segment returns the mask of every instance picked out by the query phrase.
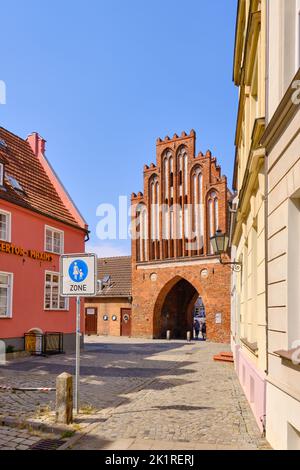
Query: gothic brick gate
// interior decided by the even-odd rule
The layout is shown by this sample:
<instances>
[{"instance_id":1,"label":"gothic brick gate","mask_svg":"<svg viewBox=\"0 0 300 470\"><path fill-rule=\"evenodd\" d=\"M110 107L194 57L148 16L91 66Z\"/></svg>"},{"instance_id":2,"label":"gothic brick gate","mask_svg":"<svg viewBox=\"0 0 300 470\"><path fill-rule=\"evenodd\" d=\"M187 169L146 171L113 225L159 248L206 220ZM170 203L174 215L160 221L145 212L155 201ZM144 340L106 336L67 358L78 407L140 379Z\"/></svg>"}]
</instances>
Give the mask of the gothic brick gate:
<instances>
[{"instance_id":1,"label":"gothic brick gate","mask_svg":"<svg viewBox=\"0 0 300 470\"><path fill-rule=\"evenodd\" d=\"M210 238L219 229L223 232L229 232L229 206L232 196L227 187L227 180L210 151L196 155L196 134L192 130L188 136L184 131L180 137L175 134L173 138L158 139L156 149L156 163L144 167L144 193L132 194L133 239L132 244L132 335L153 338L163 338L168 328L173 330L173 336L183 339L191 328L193 306L199 295L203 300L206 310L207 338L216 342L230 342L230 298L231 272L230 267L222 265L212 252Z\"/></svg>"},{"instance_id":2,"label":"gothic brick gate","mask_svg":"<svg viewBox=\"0 0 300 470\"><path fill-rule=\"evenodd\" d=\"M216 259L212 264L204 265L193 261L190 266L181 266L175 262L173 268L159 267L158 265L149 267L141 266L133 273L133 294L134 300L132 314L132 337L164 338L167 330L171 330L172 338L185 339L187 331L192 331L193 308L198 297L201 297L205 306L207 331L207 339L215 342L228 343L230 339L230 284L231 272L229 267L220 265Z\"/></svg>"}]
</instances>

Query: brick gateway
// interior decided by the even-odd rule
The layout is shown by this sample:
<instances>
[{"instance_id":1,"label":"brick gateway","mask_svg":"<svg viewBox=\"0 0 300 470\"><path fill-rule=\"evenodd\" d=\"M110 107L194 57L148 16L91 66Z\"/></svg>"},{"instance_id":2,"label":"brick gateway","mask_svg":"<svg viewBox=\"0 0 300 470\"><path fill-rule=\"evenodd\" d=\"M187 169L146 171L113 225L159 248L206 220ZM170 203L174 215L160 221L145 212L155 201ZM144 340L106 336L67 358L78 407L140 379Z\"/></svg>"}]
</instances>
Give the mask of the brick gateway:
<instances>
[{"instance_id":1,"label":"brick gateway","mask_svg":"<svg viewBox=\"0 0 300 470\"><path fill-rule=\"evenodd\" d=\"M132 337L165 338L166 330L171 330L173 338L186 338L186 332L192 329L194 303L201 297L205 307L208 339L217 342L230 342L230 284L231 272L229 267L221 265L211 251L210 238L217 229L228 231L228 217L231 194L228 190L226 177L221 175L221 170L210 151L195 156L196 135L193 130L189 135L183 132L179 138L175 133L173 138L158 139L156 147L156 164L144 167L144 193L132 194L132 207L134 223L132 247Z\"/></svg>"}]
</instances>

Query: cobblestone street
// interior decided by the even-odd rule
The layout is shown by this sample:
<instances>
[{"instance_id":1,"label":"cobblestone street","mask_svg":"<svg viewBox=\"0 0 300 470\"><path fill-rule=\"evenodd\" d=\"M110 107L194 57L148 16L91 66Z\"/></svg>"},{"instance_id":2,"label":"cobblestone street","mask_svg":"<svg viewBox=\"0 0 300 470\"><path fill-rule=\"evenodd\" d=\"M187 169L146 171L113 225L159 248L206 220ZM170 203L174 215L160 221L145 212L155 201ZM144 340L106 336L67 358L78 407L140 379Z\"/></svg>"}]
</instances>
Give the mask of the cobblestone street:
<instances>
[{"instance_id":1,"label":"cobblestone street","mask_svg":"<svg viewBox=\"0 0 300 470\"><path fill-rule=\"evenodd\" d=\"M143 448L208 448L231 448L254 449L266 447L237 379L232 364L215 363L212 359L213 355L227 348L222 345L200 342L194 343L126 339L98 338L87 338L88 343L82 355L81 366L81 406L97 412L99 424L90 433L86 433L73 447L74 449ZM0 386L33 386L54 387L56 376L63 372L74 373L75 355L39 357L16 360L0 368ZM55 393L0 391L0 415L26 419L39 416L54 409ZM12 447L17 435L11 435L12 439L0 440L0 448ZM9 434L8 428L0 428L4 436ZM19 440L14 448L25 444Z\"/></svg>"},{"instance_id":2,"label":"cobblestone street","mask_svg":"<svg viewBox=\"0 0 300 470\"><path fill-rule=\"evenodd\" d=\"M27 450L33 445L37 443L41 439L38 437L26 430L10 428L6 426L2 426L0 429L0 450Z\"/></svg>"}]
</instances>

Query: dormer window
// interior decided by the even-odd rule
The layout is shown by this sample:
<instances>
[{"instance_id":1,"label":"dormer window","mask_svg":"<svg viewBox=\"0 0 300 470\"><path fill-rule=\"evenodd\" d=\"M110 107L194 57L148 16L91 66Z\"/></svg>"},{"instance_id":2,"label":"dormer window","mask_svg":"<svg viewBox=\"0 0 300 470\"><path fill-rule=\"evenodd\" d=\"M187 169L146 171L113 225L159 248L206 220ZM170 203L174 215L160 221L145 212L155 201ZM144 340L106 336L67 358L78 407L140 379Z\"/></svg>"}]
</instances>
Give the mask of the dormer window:
<instances>
[{"instance_id":1,"label":"dormer window","mask_svg":"<svg viewBox=\"0 0 300 470\"><path fill-rule=\"evenodd\" d=\"M4 164L0 162L0 187L3 186L4 178Z\"/></svg>"},{"instance_id":2,"label":"dormer window","mask_svg":"<svg viewBox=\"0 0 300 470\"><path fill-rule=\"evenodd\" d=\"M6 176L7 180L14 190L22 192L24 192L24 191L21 185L17 179L12 176L8 175Z\"/></svg>"},{"instance_id":3,"label":"dormer window","mask_svg":"<svg viewBox=\"0 0 300 470\"><path fill-rule=\"evenodd\" d=\"M0 148L5 150L6 148L7 150L7 145L5 141L2 139L0 139Z\"/></svg>"}]
</instances>

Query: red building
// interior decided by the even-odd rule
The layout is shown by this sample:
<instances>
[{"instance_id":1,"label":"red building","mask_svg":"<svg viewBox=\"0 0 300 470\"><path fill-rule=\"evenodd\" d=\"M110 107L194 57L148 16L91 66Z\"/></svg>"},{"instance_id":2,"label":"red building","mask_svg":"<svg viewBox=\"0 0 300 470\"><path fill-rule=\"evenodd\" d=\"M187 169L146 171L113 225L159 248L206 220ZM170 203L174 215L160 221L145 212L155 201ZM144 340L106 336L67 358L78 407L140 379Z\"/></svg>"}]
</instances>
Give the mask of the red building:
<instances>
[{"instance_id":1,"label":"red building","mask_svg":"<svg viewBox=\"0 0 300 470\"><path fill-rule=\"evenodd\" d=\"M199 301L205 310L208 339L218 342L230 342L230 298L231 271L228 265L221 265L218 258L212 252L210 238L219 228L223 233L228 231L230 193L227 187L227 180L210 151L196 155L196 133L192 131L188 136L184 131L180 137L175 134L173 138L158 139L156 147L156 163L144 167L144 192L132 195L133 216L135 220L132 247L132 336L164 338L169 329L173 338L185 338L188 331L192 330L195 306Z\"/></svg>"},{"instance_id":2,"label":"red building","mask_svg":"<svg viewBox=\"0 0 300 470\"><path fill-rule=\"evenodd\" d=\"M61 253L84 253L87 225L49 163L45 156L45 142L37 133L33 133L25 140L0 127L0 339L4 340L7 346L12 346L17 350L24 350L24 334L30 332L36 333L57 332L63 333L65 351L75 349L76 300L62 298L59 294L59 259Z\"/></svg>"}]
</instances>

